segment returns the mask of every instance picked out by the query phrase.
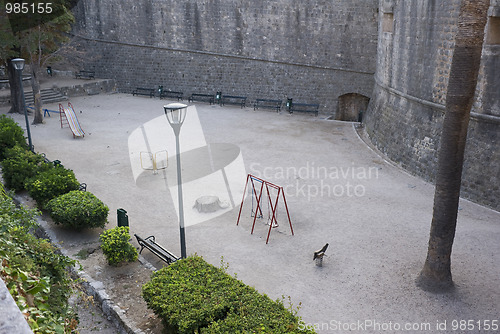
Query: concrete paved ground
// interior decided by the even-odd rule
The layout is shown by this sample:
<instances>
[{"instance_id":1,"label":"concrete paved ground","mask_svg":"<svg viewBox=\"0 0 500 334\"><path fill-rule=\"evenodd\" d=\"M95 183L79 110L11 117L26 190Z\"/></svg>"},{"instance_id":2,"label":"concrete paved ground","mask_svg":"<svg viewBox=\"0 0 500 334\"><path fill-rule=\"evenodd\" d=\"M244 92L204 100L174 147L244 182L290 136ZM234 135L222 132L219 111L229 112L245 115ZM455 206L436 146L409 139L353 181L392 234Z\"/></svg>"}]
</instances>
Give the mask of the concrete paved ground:
<instances>
[{"instance_id":1,"label":"concrete paved ground","mask_svg":"<svg viewBox=\"0 0 500 334\"><path fill-rule=\"evenodd\" d=\"M299 313L307 325L316 326L318 332L399 332L408 327L413 332L458 333L461 320L474 320L474 328L467 333L476 333L485 320L500 322L500 293L498 289L500 274L500 213L462 200L452 259L452 270L457 289L451 294L432 294L419 290L414 283L425 258L432 211L433 186L386 162L359 138L352 124L326 120L309 115L284 113L248 108L211 106L201 103L189 106L187 119L181 131L181 141L187 248L188 254L196 253L218 266L222 257L229 265L229 272L274 299L290 295L295 306L302 302ZM175 143L172 130L164 118L163 105L170 101L120 94L71 98L86 136L74 140L68 127L61 129L57 114L45 118L45 124L30 127L36 151L46 153L49 158L61 160L64 166L74 170L80 182L86 182L89 190L110 207L109 228L116 226L116 210L123 207L128 213L131 231L144 237L154 234L158 242L180 256L175 159ZM265 219L257 220L252 236L251 197L246 198L239 226L235 226L247 172L284 187L294 233L292 237L283 206L278 207L278 228L273 229L266 246L268 204L263 206ZM168 167L155 173L141 168L141 152L158 152L168 150ZM194 201L202 195L217 195L221 200L221 209L214 213L202 214L193 209ZM313 252L328 242L330 246L321 268L312 261ZM94 232L85 232L77 242L96 237ZM154 264L161 265L155 257L145 251L145 257ZM20 125L25 124L22 115L13 115ZM158 163L161 168L166 160L159 152ZM149 167L147 159L143 159L143 167ZM57 110L57 105L46 105L50 109Z\"/></svg>"}]
</instances>

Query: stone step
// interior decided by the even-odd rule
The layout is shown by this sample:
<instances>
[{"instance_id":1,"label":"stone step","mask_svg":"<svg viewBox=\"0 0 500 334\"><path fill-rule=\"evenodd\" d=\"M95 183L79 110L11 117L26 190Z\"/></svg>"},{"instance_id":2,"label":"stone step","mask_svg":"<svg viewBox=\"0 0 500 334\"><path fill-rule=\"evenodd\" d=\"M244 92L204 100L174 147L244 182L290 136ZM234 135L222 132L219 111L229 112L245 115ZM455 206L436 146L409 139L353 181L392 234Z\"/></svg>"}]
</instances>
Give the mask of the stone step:
<instances>
[{"instance_id":1,"label":"stone step","mask_svg":"<svg viewBox=\"0 0 500 334\"><path fill-rule=\"evenodd\" d=\"M42 103L50 103L59 102L67 100L67 97L64 96L60 93L59 92L52 89L42 89L41 91ZM34 99L33 94L30 90L29 92L25 92L25 97L26 105L34 104Z\"/></svg>"}]
</instances>

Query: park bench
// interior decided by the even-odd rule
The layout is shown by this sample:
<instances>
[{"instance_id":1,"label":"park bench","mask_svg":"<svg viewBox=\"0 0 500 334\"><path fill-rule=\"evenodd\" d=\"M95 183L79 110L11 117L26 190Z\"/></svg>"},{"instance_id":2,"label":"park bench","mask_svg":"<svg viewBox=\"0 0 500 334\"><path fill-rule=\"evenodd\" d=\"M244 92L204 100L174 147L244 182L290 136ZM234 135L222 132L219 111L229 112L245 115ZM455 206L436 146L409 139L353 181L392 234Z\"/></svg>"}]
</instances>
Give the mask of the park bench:
<instances>
[{"instance_id":1,"label":"park bench","mask_svg":"<svg viewBox=\"0 0 500 334\"><path fill-rule=\"evenodd\" d=\"M189 102L197 101L208 102L211 104L215 103L214 102L214 95L207 94L203 94L193 93L195 94L191 94L191 95L188 99Z\"/></svg>"},{"instance_id":2,"label":"park bench","mask_svg":"<svg viewBox=\"0 0 500 334\"><path fill-rule=\"evenodd\" d=\"M80 70L80 71L75 74L75 78L88 79L95 79L95 71Z\"/></svg>"},{"instance_id":3,"label":"park bench","mask_svg":"<svg viewBox=\"0 0 500 334\"><path fill-rule=\"evenodd\" d=\"M140 254L144 248L148 249L162 260L168 264L170 264L180 259L174 255L163 247L155 242L155 236L150 236L144 239L136 234L134 234L141 248L139 252Z\"/></svg>"},{"instance_id":4,"label":"park bench","mask_svg":"<svg viewBox=\"0 0 500 334\"><path fill-rule=\"evenodd\" d=\"M289 108L289 112L292 113L295 111L300 112L311 112L315 114L316 117L318 114L319 108L319 104L298 103L293 102Z\"/></svg>"},{"instance_id":5,"label":"park bench","mask_svg":"<svg viewBox=\"0 0 500 334\"><path fill-rule=\"evenodd\" d=\"M169 97L174 98L175 98L179 101L183 99L183 92L172 91L166 90L162 90L160 93L160 99Z\"/></svg>"},{"instance_id":6,"label":"park bench","mask_svg":"<svg viewBox=\"0 0 500 334\"><path fill-rule=\"evenodd\" d=\"M247 97L239 96L223 95L221 101L221 105L230 104L240 105L242 107L240 108L244 108L246 104L246 101Z\"/></svg>"},{"instance_id":7,"label":"park bench","mask_svg":"<svg viewBox=\"0 0 500 334\"><path fill-rule=\"evenodd\" d=\"M149 96L150 98L154 97L155 93L155 89L149 88L142 88L138 87L132 92L133 96L138 95L142 95Z\"/></svg>"},{"instance_id":8,"label":"park bench","mask_svg":"<svg viewBox=\"0 0 500 334\"><path fill-rule=\"evenodd\" d=\"M264 99L256 99L254 103L254 110L261 108L276 109L277 112L280 112L282 103L282 100Z\"/></svg>"}]
</instances>

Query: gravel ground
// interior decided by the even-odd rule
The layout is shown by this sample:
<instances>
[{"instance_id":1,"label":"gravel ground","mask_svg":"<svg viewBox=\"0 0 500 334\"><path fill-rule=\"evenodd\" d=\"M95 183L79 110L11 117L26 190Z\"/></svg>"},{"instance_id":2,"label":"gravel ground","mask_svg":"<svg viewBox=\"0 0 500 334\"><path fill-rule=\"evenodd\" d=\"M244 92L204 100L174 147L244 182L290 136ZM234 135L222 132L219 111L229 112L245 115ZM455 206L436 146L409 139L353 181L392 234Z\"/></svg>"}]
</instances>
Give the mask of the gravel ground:
<instances>
[{"instance_id":1,"label":"gravel ground","mask_svg":"<svg viewBox=\"0 0 500 334\"><path fill-rule=\"evenodd\" d=\"M189 107L188 116L181 132L184 199L186 215L186 238L188 254L197 253L218 267L222 257L238 278L274 299L289 296L303 318L303 325L317 327L317 332L392 333L406 332L463 333L479 333L479 326L489 321L500 322L500 293L498 289L500 274L500 213L465 200L461 201L452 261L452 270L456 287L455 292L443 294L424 292L415 286L415 280L424 262L432 213L433 186L388 162L361 139L352 124L326 120L309 115L215 106L197 104ZM45 124L30 127L35 149L73 169L79 180L110 207L109 228L116 226L115 212L119 207L127 210L132 233L145 237L154 234L158 243L180 255L178 227L174 136L163 115L163 105L169 101L116 94L71 98L86 136L74 140L68 127L61 129L57 114L45 118ZM245 200L240 221L236 226L246 173L251 173L284 187L294 233L292 235L283 204L278 207L278 228L273 229L266 245L268 204L263 206L265 219L257 219L252 235L251 196ZM167 168L154 172L140 169L140 151L156 152L167 149L169 155ZM217 195L225 205L216 213L202 214L193 209L194 201L201 195ZM66 244L81 245L86 242L94 242L98 234L74 235L57 230ZM329 246L322 267L316 266L312 259L313 252L328 242ZM162 266L153 255L144 250L144 257L156 266ZM459 326L470 320L470 330L461 330ZM22 115L13 116L22 125ZM148 318L148 312L133 317Z\"/></svg>"}]
</instances>

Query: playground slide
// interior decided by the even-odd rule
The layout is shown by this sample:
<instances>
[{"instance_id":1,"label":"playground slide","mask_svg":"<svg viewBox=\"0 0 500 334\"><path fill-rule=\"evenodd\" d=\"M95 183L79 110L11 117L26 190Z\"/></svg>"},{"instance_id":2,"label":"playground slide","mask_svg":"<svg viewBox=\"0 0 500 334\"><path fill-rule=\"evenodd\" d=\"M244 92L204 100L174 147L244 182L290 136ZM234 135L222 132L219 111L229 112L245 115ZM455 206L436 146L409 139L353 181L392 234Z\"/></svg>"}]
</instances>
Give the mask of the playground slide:
<instances>
[{"instance_id":1,"label":"playground slide","mask_svg":"<svg viewBox=\"0 0 500 334\"><path fill-rule=\"evenodd\" d=\"M84 137L85 134L80 125L77 118L73 108L71 104L68 104L68 108L62 107L60 104L60 110L61 108L67 120L69 126L73 134L73 137Z\"/></svg>"}]
</instances>

